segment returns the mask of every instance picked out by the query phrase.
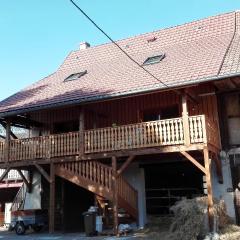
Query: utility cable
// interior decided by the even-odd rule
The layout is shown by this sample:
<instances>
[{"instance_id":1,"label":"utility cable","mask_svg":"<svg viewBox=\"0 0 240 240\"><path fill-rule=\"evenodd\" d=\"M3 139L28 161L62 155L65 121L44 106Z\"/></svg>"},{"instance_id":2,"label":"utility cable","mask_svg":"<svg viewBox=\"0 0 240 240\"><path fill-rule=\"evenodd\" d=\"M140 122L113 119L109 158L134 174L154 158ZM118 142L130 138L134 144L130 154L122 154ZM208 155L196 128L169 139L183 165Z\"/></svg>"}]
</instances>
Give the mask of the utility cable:
<instances>
[{"instance_id":1,"label":"utility cable","mask_svg":"<svg viewBox=\"0 0 240 240\"><path fill-rule=\"evenodd\" d=\"M103 29L99 27L99 25L90 18L76 3L72 0L69 1L86 17L100 32L102 32L116 47L123 53L133 62L139 67L145 71L146 73L159 82L163 85L168 88L170 88L167 84L162 81L157 77L151 73L151 72L146 69L140 64L124 50L121 46L108 35Z\"/></svg>"}]
</instances>

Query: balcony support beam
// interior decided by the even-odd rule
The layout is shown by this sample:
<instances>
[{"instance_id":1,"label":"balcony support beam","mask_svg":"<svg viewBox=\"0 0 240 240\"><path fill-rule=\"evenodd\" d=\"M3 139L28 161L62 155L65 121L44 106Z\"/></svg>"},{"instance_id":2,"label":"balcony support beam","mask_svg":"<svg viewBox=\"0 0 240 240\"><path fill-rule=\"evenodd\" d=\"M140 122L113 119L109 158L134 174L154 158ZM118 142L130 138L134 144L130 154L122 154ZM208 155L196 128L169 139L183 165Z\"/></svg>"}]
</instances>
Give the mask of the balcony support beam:
<instances>
[{"instance_id":1,"label":"balcony support beam","mask_svg":"<svg viewBox=\"0 0 240 240\"><path fill-rule=\"evenodd\" d=\"M2 182L7 175L8 173L11 169L11 168L9 165L5 171L4 171L0 177L0 184Z\"/></svg>"},{"instance_id":2,"label":"balcony support beam","mask_svg":"<svg viewBox=\"0 0 240 240\"><path fill-rule=\"evenodd\" d=\"M114 233L117 237L118 235L118 216L118 194L117 173L117 159L114 155L112 158L112 168L113 172L112 176L112 180L113 198L113 223L114 221L113 227Z\"/></svg>"},{"instance_id":3,"label":"balcony support beam","mask_svg":"<svg viewBox=\"0 0 240 240\"><path fill-rule=\"evenodd\" d=\"M27 190L30 194L31 190L31 182L26 179L26 178L20 169L16 169L16 170L22 179L27 188Z\"/></svg>"},{"instance_id":4,"label":"balcony support beam","mask_svg":"<svg viewBox=\"0 0 240 240\"><path fill-rule=\"evenodd\" d=\"M190 139L189 122L188 110L187 101L187 95L184 93L182 96L182 114L183 124L184 140L186 146L189 146L190 144Z\"/></svg>"},{"instance_id":5,"label":"balcony support beam","mask_svg":"<svg viewBox=\"0 0 240 240\"><path fill-rule=\"evenodd\" d=\"M132 155L128 157L128 158L123 164L119 170L117 170L117 176L118 178L129 165L134 159L135 157L135 155Z\"/></svg>"},{"instance_id":6,"label":"balcony support beam","mask_svg":"<svg viewBox=\"0 0 240 240\"><path fill-rule=\"evenodd\" d=\"M50 176L51 180L50 185L50 192L49 209L49 233L54 233L55 227L55 166L53 162L50 165Z\"/></svg>"},{"instance_id":7,"label":"balcony support beam","mask_svg":"<svg viewBox=\"0 0 240 240\"><path fill-rule=\"evenodd\" d=\"M209 157L209 149L206 147L205 146L203 150L204 162L206 173L206 181L207 185L208 203L208 208L209 226L211 232L213 229L214 214L213 209L213 194L212 190L211 175L211 159Z\"/></svg>"},{"instance_id":8,"label":"balcony support beam","mask_svg":"<svg viewBox=\"0 0 240 240\"><path fill-rule=\"evenodd\" d=\"M34 165L45 179L50 183L51 183L51 178L48 174L39 164L35 163L34 164Z\"/></svg>"},{"instance_id":9,"label":"balcony support beam","mask_svg":"<svg viewBox=\"0 0 240 240\"><path fill-rule=\"evenodd\" d=\"M184 151L180 151L180 153L184 156L190 161L198 168L205 174L206 174L206 169L203 167L205 166L203 166L194 158L188 153Z\"/></svg>"}]
</instances>

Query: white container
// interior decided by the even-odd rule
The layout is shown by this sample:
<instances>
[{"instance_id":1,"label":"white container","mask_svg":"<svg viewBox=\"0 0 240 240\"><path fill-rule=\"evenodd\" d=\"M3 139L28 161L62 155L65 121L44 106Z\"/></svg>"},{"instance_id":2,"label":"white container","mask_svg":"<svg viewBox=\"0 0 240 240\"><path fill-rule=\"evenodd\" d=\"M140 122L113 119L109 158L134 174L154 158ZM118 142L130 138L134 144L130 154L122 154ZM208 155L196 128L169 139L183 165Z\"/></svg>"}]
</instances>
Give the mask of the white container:
<instances>
[{"instance_id":1,"label":"white container","mask_svg":"<svg viewBox=\"0 0 240 240\"><path fill-rule=\"evenodd\" d=\"M100 233L102 232L103 228L102 216L96 216L96 231Z\"/></svg>"},{"instance_id":2,"label":"white container","mask_svg":"<svg viewBox=\"0 0 240 240\"><path fill-rule=\"evenodd\" d=\"M11 209L10 211L12 204L13 203L5 203L5 212L4 221L5 225L9 225L11 222Z\"/></svg>"}]
</instances>

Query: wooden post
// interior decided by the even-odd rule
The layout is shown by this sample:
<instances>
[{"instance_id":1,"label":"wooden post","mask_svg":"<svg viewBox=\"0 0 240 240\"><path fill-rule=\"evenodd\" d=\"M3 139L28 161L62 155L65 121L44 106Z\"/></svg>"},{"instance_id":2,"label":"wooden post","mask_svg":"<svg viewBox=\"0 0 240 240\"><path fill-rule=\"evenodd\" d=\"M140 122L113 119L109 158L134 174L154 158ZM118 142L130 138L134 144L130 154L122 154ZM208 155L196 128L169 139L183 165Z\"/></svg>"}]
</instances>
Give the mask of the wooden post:
<instances>
[{"instance_id":1,"label":"wooden post","mask_svg":"<svg viewBox=\"0 0 240 240\"><path fill-rule=\"evenodd\" d=\"M62 226L62 230L64 233L66 229L65 224L65 181L66 180L62 179L61 184L61 191L62 189L61 196L61 213L62 215L61 214Z\"/></svg>"},{"instance_id":2,"label":"wooden post","mask_svg":"<svg viewBox=\"0 0 240 240\"><path fill-rule=\"evenodd\" d=\"M11 136L10 138L11 134L10 136L11 129L11 125L9 120L7 120L6 125L6 131L5 146L5 154L6 162L9 162L9 158L10 156L9 157L10 149L10 142Z\"/></svg>"},{"instance_id":3,"label":"wooden post","mask_svg":"<svg viewBox=\"0 0 240 240\"><path fill-rule=\"evenodd\" d=\"M209 225L210 231L214 230L213 229L213 222L214 218L213 207L213 195L212 191L211 176L211 165L209 157L209 152L207 147L205 147L203 151L204 156L204 160L206 175L207 190L208 198L208 207Z\"/></svg>"},{"instance_id":4,"label":"wooden post","mask_svg":"<svg viewBox=\"0 0 240 240\"><path fill-rule=\"evenodd\" d=\"M49 210L49 233L54 233L55 219L55 168L54 163L51 163L50 166L50 175L51 179L50 186L50 193Z\"/></svg>"},{"instance_id":5,"label":"wooden post","mask_svg":"<svg viewBox=\"0 0 240 240\"><path fill-rule=\"evenodd\" d=\"M112 159L112 165L113 173L112 177L113 195L113 212L114 230L114 234L117 235L118 235L118 197L117 174L117 160L115 156L113 156Z\"/></svg>"},{"instance_id":6,"label":"wooden post","mask_svg":"<svg viewBox=\"0 0 240 240\"><path fill-rule=\"evenodd\" d=\"M190 145L190 137L189 124L189 120L187 104L187 97L185 93L182 96L182 117L183 123L184 139L185 145L188 146Z\"/></svg>"},{"instance_id":7,"label":"wooden post","mask_svg":"<svg viewBox=\"0 0 240 240\"><path fill-rule=\"evenodd\" d=\"M85 121L85 114L84 107L82 107L80 112L79 121L79 155L82 156L84 155L84 137Z\"/></svg>"}]
</instances>

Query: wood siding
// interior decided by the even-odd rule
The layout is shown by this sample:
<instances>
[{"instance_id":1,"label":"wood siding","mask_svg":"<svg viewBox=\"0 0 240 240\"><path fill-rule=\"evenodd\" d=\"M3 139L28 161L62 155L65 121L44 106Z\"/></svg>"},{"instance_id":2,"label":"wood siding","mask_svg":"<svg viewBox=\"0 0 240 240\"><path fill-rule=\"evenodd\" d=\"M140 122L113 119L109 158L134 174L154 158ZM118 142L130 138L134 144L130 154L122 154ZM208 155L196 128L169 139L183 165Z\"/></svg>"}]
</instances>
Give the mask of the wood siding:
<instances>
[{"instance_id":1,"label":"wood siding","mask_svg":"<svg viewBox=\"0 0 240 240\"><path fill-rule=\"evenodd\" d=\"M112 124L121 125L138 123L143 121L143 115L144 111L148 111L154 109L158 109L170 107L175 105L179 105L179 118L182 112L181 105L181 96L173 91L166 92L162 92L120 99L89 104L85 105L85 128L89 129L107 127L111 127ZM62 122L78 121L80 112L80 106L51 110L38 111L31 114L32 119L45 124L45 127L52 132L54 124ZM188 108L189 116L194 115L200 115L204 114L207 118L214 122L218 125L217 100L215 95L210 95L198 98L198 103L188 100ZM197 94L209 93L214 91L214 88L210 85L201 85L194 88L193 91Z\"/></svg>"}]
</instances>

